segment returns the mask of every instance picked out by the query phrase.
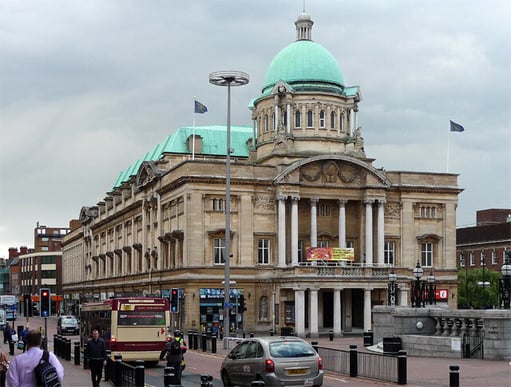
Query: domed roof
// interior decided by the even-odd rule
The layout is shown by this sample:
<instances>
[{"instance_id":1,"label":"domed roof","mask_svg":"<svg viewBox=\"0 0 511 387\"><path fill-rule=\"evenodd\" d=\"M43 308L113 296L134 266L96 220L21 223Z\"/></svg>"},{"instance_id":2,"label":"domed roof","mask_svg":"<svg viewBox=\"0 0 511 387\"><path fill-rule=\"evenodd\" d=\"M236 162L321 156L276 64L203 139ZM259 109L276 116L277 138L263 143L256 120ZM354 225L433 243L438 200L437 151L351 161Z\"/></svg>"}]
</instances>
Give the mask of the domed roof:
<instances>
[{"instance_id":1,"label":"domed roof","mask_svg":"<svg viewBox=\"0 0 511 387\"><path fill-rule=\"evenodd\" d=\"M343 76L336 60L326 48L312 41L311 35L313 22L308 14L304 12L298 16L295 23L296 27L297 40L280 51L274 58L267 71L263 88L263 94L269 93L274 85L281 80L287 83L296 90L319 90L342 91L344 84Z\"/></svg>"},{"instance_id":2,"label":"domed roof","mask_svg":"<svg viewBox=\"0 0 511 387\"><path fill-rule=\"evenodd\" d=\"M266 73L263 89L263 94L273 87L278 81L282 80L292 86L294 84L313 83L317 82L331 84L342 87L344 86L344 79L338 64L336 60L330 52L322 46L310 40L299 40L292 43L283 49L275 56Z\"/></svg>"}]
</instances>

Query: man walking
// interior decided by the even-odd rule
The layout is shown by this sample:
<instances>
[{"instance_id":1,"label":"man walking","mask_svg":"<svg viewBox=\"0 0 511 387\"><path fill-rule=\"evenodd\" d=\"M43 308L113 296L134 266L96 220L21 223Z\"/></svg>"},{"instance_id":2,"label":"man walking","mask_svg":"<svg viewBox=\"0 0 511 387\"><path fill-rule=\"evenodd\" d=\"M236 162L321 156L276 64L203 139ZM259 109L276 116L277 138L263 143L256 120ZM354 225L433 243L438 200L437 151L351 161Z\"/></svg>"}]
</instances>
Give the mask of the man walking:
<instances>
[{"instance_id":1,"label":"man walking","mask_svg":"<svg viewBox=\"0 0 511 387\"><path fill-rule=\"evenodd\" d=\"M41 360L43 356L44 351L40 349L41 341L41 333L35 330L30 330L26 336L27 351L26 352L15 357L10 363L7 373L7 385L11 387L37 387L35 369ZM49 351L49 363L54 367L57 372L58 380L62 383L64 376L64 370L62 365L54 354Z\"/></svg>"},{"instance_id":2,"label":"man walking","mask_svg":"<svg viewBox=\"0 0 511 387\"><path fill-rule=\"evenodd\" d=\"M91 373L91 379L93 387L99 387L102 378L103 368L106 364L107 360L106 346L104 340L99 337L99 333L98 329L94 329L92 333L92 338L88 340L86 348L84 354L84 358L88 360Z\"/></svg>"}]
</instances>

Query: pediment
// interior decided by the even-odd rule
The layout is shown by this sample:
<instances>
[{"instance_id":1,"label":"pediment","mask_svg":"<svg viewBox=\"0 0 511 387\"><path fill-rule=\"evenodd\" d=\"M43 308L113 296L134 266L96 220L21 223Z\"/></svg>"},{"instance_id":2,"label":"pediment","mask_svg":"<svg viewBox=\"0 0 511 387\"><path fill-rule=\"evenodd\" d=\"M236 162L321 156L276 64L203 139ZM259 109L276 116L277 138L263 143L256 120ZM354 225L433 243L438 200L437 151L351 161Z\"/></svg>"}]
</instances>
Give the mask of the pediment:
<instances>
[{"instance_id":1,"label":"pediment","mask_svg":"<svg viewBox=\"0 0 511 387\"><path fill-rule=\"evenodd\" d=\"M390 187L392 182L380 171L358 159L342 155L323 155L301 160L287 167L283 170L274 178L274 182L278 184L283 183L294 183L310 185L332 185L353 186L380 185L384 187Z\"/></svg>"},{"instance_id":2,"label":"pediment","mask_svg":"<svg viewBox=\"0 0 511 387\"><path fill-rule=\"evenodd\" d=\"M288 84L285 82L281 80L279 81L278 81L272 89L271 94L271 95L280 94L294 93L294 89Z\"/></svg>"},{"instance_id":3,"label":"pediment","mask_svg":"<svg viewBox=\"0 0 511 387\"><path fill-rule=\"evenodd\" d=\"M165 171L159 169L154 161L144 161L140 166L136 177L135 184L137 188L141 188L149 184L158 179L162 176Z\"/></svg>"}]
</instances>

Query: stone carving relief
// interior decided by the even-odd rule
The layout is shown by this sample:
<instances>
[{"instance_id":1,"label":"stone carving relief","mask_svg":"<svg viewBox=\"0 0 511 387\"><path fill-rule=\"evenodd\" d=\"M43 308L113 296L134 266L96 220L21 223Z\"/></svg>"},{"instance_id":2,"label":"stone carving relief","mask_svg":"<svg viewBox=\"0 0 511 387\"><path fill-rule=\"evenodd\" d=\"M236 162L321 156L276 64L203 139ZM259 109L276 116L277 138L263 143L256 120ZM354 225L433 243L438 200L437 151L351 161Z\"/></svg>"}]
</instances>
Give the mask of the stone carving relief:
<instances>
[{"instance_id":1,"label":"stone carving relief","mask_svg":"<svg viewBox=\"0 0 511 387\"><path fill-rule=\"evenodd\" d=\"M334 184L332 183L338 183L362 185L365 181L367 171L361 167L348 163L330 160L323 163L318 162L305 165L300 168L300 180L303 181Z\"/></svg>"},{"instance_id":2,"label":"stone carving relief","mask_svg":"<svg viewBox=\"0 0 511 387\"><path fill-rule=\"evenodd\" d=\"M385 217L386 218L399 218L400 216L401 206L400 202L387 202L384 207Z\"/></svg>"},{"instance_id":3,"label":"stone carving relief","mask_svg":"<svg viewBox=\"0 0 511 387\"><path fill-rule=\"evenodd\" d=\"M275 202L274 198L260 196L256 196L254 200L254 209L258 210L269 211L274 211L275 209Z\"/></svg>"}]
</instances>

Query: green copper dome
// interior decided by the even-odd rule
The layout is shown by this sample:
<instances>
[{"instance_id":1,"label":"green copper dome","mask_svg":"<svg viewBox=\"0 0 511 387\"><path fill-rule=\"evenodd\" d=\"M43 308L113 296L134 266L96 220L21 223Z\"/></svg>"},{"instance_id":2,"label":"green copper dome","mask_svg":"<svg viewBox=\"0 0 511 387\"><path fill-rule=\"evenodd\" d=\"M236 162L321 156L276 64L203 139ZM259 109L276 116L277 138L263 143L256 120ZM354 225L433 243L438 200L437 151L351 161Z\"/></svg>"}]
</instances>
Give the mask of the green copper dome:
<instances>
[{"instance_id":1,"label":"green copper dome","mask_svg":"<svg viewBox=\"0 0 511 387\"><path fill-rule=\"evenodd\" d=\"M314 88L318 87L323 88L328 87L341 90L344 86L344 79L338 64L336 60L330 52L322 46L310 40L297 40L283 49L275 56L268 69L265 78L264 86L262 92L266 95L276 83L281 80L287 83L296 89L307 88Z\"/></svg>"}]
</instances>

